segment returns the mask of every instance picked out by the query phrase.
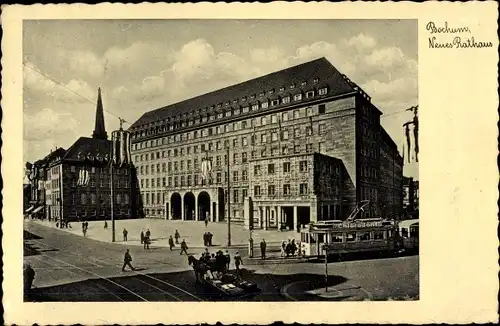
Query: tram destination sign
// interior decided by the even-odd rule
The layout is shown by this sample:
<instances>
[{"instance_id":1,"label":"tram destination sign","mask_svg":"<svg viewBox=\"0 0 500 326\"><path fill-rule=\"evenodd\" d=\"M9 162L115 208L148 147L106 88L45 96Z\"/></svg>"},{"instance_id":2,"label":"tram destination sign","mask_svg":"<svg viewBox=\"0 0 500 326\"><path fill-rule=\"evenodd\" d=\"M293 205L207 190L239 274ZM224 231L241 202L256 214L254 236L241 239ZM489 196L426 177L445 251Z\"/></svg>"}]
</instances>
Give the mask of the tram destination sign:
<instances>
[{"instance_id":1,"label":"tram destination sign","mask_svg":"<svg viewBox=\"0 0 500 326\"><path fill-rule=\"evenodd\" d=\"M320 226L319 224L313 225L316 228L328 228L337 229L344 228L362 228L381 227L385 225L380 221L345 221L341 223L321 224Z\"/></svg>"}]
</instances>

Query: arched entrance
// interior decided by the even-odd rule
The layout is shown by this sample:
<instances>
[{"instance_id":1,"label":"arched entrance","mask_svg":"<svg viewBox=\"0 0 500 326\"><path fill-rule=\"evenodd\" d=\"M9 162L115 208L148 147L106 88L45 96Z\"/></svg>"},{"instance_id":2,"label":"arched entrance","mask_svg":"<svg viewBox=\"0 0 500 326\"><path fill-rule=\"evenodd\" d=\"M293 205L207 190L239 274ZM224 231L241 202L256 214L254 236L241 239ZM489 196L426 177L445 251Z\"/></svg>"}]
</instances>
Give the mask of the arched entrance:
<instances>
[{"instance_id":1,"label":"arched entrance","mask_svg":"<svg viewBox=\"0 0 500 326\"><path fill-rule=\"evenodd\" d=\"M193 193L191 192L187 192L184 196L184 210L185 220L194 220L195 218L195 197Z\"/></svg>"},{"instance_id":2,"label":"arched entrance","mask_svg":"<svg viewBox=\"0 0 500 326\"><path fill-rule=\"evenodd\" d=\"M181 219L182 212L181 207L182 209L182 199L180 194L178 193L173 193L171 197L170 205L171 207L171 213L172 219Z\"/></svg>"},{"instance_id":3,"label":"arched entrance","mask_svg":"<svg viewBox=\"0 0 500 326\"><path fill-rule=\"evenodd\" d=\"M211 208L210 201L211 203L210 196L207 192L203 191L198 195L198 212L197 217L198 215L198 220L201 221L205 220L206 216L211 218L210 210Z\"/></svg>"}]
</instances>

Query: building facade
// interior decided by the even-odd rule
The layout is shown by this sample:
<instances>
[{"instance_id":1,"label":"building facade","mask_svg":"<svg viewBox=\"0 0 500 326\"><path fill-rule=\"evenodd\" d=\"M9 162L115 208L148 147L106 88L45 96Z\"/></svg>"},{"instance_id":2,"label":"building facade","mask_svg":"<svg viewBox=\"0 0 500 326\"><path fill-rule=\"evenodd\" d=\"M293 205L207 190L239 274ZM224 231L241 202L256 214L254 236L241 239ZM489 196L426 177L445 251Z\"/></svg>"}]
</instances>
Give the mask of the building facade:
<instances>
[{"instance_id":1,"label":"building facade","mask_svg":"<svg viewBox=\"0 0 500 326\"><path fill-rule=\"evenodd\" d=\"M109 219L111 214L111 184L110 153L112 145L106 134L100 88L98 94L95 129L91 137L81 137L67 150L60 148L35 163L36 171L33 183L38 185L38 190L35 196L38 207L43 207L44 218L52 220L74 221L81 220L100 220ZM141 216L138 201L139 196L135 195L135 175L133 166L128 165L118 168L113 168L113 179L114 215L116 219Z\"/></svg>"},{"instance_id":2,"label":"building facade","mask_svg":"<svg viewBox=\"0 0 500 326\"><path fill-rule=\"evenodd\" d=\"M133 160L137 170L140 190L146 216L170 219L184 219L201 220L207 217L214 221L222 221L230 214L232 220L243 221L243 202L246 197L252 197L255 218L263 226L278 227L282 222L291 228L320 219L345 219L360 200L369 199L372 204L363 214L369 216L380 214L380 143L381 137L380 112L371 102L370 97L325 59L321 58L307 63L280 71L146 113L131 126ZM318 176L330 177L321 166L325 162L338 168L339 173L334 185ZM202 178L201 163L210 160L211 172L209 178ZM398 151L389 145L388 150ZM402 172L393 168L394 173Z\"/></svg>"},{"instance_id":3,"label":"building facade","mask_svg":"<svg viewBox=\"0 0 500 326\"><path fill-rule=\"evenodd\" d=\"M405 218L418 218L419 212L419 181L412 178L414 177L403 177L403 209Z\"/></svg>"},{"instance_id":4,"label":"building facade","mask_svg":"<svg viewBox=\"0 0 500 326\"><path fill-rule=\"evenodd\" d=\"M380 158L380 182L379 193L381 206L380 208L383 216L391 216L400 217L403 213L403 194L402 190L403 186L403 179L402 175L403 167L403 159L399 153L398 154L397 146L385 130L381 127Z\"/></svg>"}]
</instances>

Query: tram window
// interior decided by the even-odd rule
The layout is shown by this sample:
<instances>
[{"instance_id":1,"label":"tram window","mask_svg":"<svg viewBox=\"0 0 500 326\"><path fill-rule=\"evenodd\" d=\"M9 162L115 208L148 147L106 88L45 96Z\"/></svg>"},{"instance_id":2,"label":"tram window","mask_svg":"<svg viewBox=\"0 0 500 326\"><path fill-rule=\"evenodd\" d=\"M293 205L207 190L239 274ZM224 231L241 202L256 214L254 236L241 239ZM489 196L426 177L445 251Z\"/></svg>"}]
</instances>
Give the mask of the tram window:
<instances>
[{"instance_id":1,"label":"tram window","mask_svg":"<svg viewBox=\"0 0 500 326\"><path fill-rule=\"evenodd\" d=\"M370 232L360 232L357 234L359 238L359 241L366 241L370 240Z\"/></svg>"},{"instance_id":2,"label":"tram window","mask_svg":"<svg viewBox=\"0 0 500 326\"><path fill-rule=\"evenodd\" d=\"M348 232L350 233L346 233L346 241L349 242L354 242L356 239L356 233L354 232Z\"/></svg>"},{"instance_id":3,"label":"tram window","mask_svg":"<svg viewBox=\"0 0 500 326\"><path fill-rule=\"evenodd\" d=\"M406 228L402 228L401 231L401 235L404 237L408 237L408 229Z\"/></svg>"},{"instance_id":4,"label":"tram window","mask_svg":"<svg viewBox=\"0 0 500 326\"><path fill-rule=\"evenodd\" d=\"M340 233L333 233L331 236L332 242L336 242L337 243L342 242L342 234Z\"/></svg>"},{"instance_id":5,"label":"tram window","mask_svg":"<svg viewBox=\"0 0 500 326\"><path fill-rule=\"evenodd\" d=\"M411 232L410 232L412 237L414 237L418 238L419 234L419 230L418 226L416 227L412 227L410 228Z\"/></svg>"},{"instance_id":6,"label":"tram window","mask_svg":"<svg viewBox=\"0 0 500 326\"><path fill-rule=\"evenodd\" d=\"M311 234L310 237L310 241L311 245L312 243L316 243L315 235L313 234Z\"/></svg>"},{"instance_id":7,"label":"tram window","mask_svg":"<svg viewBox=\"0 0 500 326\"><path fill-rule=\"evenodd\" d=\"M374 231L374 238L375 240L379 240L383 239L384 236L384 232L382 231Z\"/></svg>"},{"instance_id":8,"label":"tram window","mask_svg":"<svg viewBox=\"0 0 500 326\"><path fill-rule=\"evenodd\" d=\"M305 238L307 244L308 242L309 244L309 234L306 234L305 236L306 240Z\"/></svg>"},{"instance_id":9,"label":"tram window","mask_svg":"<svg viewBox=\"0 0 500 326\"><path fill-rule=\"evenodd\" d=\"M325 234L318 234L318 242L320 243L324 243L325 241Z\"/></svg>"}]
</instances>

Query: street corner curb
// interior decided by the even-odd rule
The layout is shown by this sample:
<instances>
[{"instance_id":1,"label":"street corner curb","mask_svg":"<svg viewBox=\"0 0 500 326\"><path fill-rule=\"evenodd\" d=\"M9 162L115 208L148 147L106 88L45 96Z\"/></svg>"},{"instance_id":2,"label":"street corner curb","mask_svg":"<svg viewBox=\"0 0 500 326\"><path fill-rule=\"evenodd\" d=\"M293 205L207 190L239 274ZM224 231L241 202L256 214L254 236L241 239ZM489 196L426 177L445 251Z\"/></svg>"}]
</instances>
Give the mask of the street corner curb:
<instances>
[{"instance_id":1,"label":"street corner curb","mask_svg":"<svg viewBox=\"0 0 500 326\"><path fill-rule=\"evenodd\" d=\"M293 286L297 285L298 284L305 283L308 281L296 281L298 282L294 282L287 284L284 286L280 288L280 294L286 298L292 301L299 301L291 295L289 294L288 289Z\"/></svg>"}]
</instances>

